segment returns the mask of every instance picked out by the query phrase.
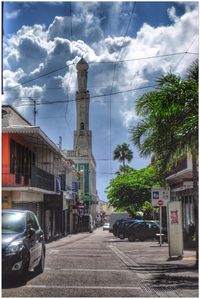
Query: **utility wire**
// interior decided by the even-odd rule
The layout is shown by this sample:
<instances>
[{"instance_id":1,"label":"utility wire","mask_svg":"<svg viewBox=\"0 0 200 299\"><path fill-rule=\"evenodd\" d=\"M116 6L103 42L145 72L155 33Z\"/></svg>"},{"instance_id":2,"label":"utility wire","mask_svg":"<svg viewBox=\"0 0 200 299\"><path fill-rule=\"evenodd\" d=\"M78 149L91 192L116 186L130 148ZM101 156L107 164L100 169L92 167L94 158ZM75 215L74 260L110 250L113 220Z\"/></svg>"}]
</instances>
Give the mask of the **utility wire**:
<instances>
[{"instance_id":1,"label":"utility wire","mask_svg":"<svg viewBox=\"0 0 200 299\"><path fill-rule=\"evenodd\" d=\"M191 48L193 44L196 40L198 36L195 36L195 37L190 44L188 48L183 54L183 55L175 66L174 69L175 70L176 70L178 66L185 56L187 54L188 54L189 49Z\"/></svg>"},{"instance_id":2,"label":"utility wire","mask_svg":"<svg viewBox=\"0 0 200 299\"><path fill-rule=\"evenodd\" d=\"M109 116L110 114L109 123L109 128L110 132L109 136L110 140L110 158L112 155L112 138L111 134L112 128L112 107L111 98L113 90L115 80L116 70L117 61L119 60L121 54L122 48L123 50L125 40L125 36L127 36L132 19L133 14L135 9L136 3L135 1L133 4L133 5L130 17L126 31L124 35L123 45L122 45L121 49L118 54L117 58L114 64L113 75L112 83L110 91L109 108ZM112 166L110 162L110 167L112 173Z\"/></svg>"},{"instance_id":3,"label":"utility wire","mask_svg":"<svg viewBox=\"0 0 200 299\"><path fill-rule=\"evenodd\" d=\"M136 61L140 60L153 59L165 57L169 57L171 56L187 54L192 55L198 55L198 53L186 52L178 52L180 53L175 53L159 55L146 57L132 59L115 61L110 61L94 62L90 62L87 64L101 64L99 63L108 64L121 63L125 62ZM59 71L67 68L71 66L71 65L75 65L75 63L71 63L70 65L64 66L61 67L48 72L34 78L23 82L19 84L4 89L4 92L11 89L16 88L34 81ZM52 89L54 88L50 88L48 89Z\"/></svg>"}]
</instances>

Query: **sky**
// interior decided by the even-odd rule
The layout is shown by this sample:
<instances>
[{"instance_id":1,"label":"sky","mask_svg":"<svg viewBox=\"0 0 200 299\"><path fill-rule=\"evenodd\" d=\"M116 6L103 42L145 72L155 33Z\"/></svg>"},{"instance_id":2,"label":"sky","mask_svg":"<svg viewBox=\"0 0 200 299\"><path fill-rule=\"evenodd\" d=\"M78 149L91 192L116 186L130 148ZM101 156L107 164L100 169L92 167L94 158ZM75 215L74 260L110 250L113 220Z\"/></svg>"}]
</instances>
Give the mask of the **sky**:
<instances>
[{"instance_id":1,"label":"sky","mask_svg":"<svg viewBox=\"0 0 200 299\"><path fill-rule=\"evenodd\" d=\"M135 101L143 94L154 89L157 79L168 72L172 72L183 77L187 69L198 57L198 19L198 2L97 2L30 2L4 2L3 15L3 77L4 93L2 97L2 103L11 104L28 120L33 124L33 99L37 104L36 125L40 127L56 145L59 141L59 136L62 136L62 149L73 149L73 132L76 128L75 96L77 89L77 77L76 64L83 57L89 65L88 76L88 89L90 93L90 128L92 132L93 154L97 164L97 189L100 200L107 201L105 190L110 181L118 170L120 165L118 161L113 161L113 152L117 144L128 143L133 153L133 160L129 165L136 169L145 168L150 162L150 157L142 158L137 150L131 142L130 128L137 124L138 118L135 111Z\"/></svg>"}]
</instances>

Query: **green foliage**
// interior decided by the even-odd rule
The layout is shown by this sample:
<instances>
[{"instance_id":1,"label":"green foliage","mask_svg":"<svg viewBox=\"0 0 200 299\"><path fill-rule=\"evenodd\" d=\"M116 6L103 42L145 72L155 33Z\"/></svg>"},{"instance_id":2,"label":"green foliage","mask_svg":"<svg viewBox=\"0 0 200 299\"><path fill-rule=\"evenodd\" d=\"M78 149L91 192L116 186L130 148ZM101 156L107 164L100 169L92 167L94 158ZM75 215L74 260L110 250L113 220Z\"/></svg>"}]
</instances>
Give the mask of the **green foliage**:
<instances>
[{"instance_id":1,"label":"green foliage","mask_svg":"<svg viewBox=\"0 0 200 299\"><path fill-rule=\"evenodd\" d=\"M167 170L179 159L188 152L192 152L198 148L198 76L196 64L195 65L195 70L189 70L187 79L183 81L180 77L170 73L162 77L157 81L158 85L156 90L145 94L137 100L136 107L137 114L140 118L138 124L130 129L131 139L136 147L139 149L141 156L147 156L154 153L158 162L158 169L161 174Z\"/></svg>"},{"instance_id":2,"label":"green foliage","mask_svg":"<svg viewBox=\"0 0 200 299\"><path fill-rule=\"evenodd\" d=\"M158 208L156 208L153 206L152 205L150 201L145 201L142 207L141 206L141 210L144 214L143 215L143 219L155 219L155 218L158 213Z\"/></svg>"},{"instance_id":3,"label":"green foliage","mask_svg":"<svg viewBox=\"0 0 200 299\"><path fill-rule=\"evenodd\" d=\"M129 163L133 158L133 152L129 149L129 145L125 143L121 144L123 145L117 145L114 151L113 159L115 160L119 160L119 162L122 162L123 166L124 168L126 159Z\"/></svg>"},{"instance_id":4,"label":"green foliage","mask_svg":"<svg viewBox=\"0 0 200 299\"><path fill-rule=\"evenodd\" d=\"M130 173L119 174L117 177L110 181L110 185L107 187L106 191L109 205L113 207L118 209L122 208L128 211L132 212L139 211L145 201L151 200L151 188L156 182L156 178L155 169L152 165L147 167L139 170L134 170Z\"/></svg>"}]
</instances>

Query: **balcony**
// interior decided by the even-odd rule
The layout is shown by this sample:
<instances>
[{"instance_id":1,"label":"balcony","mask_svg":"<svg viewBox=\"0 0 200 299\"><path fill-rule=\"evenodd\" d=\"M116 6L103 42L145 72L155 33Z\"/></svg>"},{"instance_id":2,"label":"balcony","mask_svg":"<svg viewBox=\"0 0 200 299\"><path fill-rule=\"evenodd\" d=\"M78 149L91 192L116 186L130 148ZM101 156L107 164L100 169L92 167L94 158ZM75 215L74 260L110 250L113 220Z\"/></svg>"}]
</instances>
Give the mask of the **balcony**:
<instances>
[{"instance_id":1,"label":"balcony","mask_svg":"<svg viewBox=\"0 0 200 299\"><path fill-rule=\"evenodd\" d=\"M41 169L36 167L32 167L31 172L31 187L36 187L42 189L48 190L50 191L54 191L55 185L54 175L51 174Z\"/></svg>"},{"instance_id":2,"label":"balcony","mask_svg":"<svg viewBox=\"0 0 200 299\"><path fill-rule=\"evenodd\" d=\"M2 187L9 187L13 188L13 187L17 188L22 187L30 187L42 189L49 191L54 191L55 187L55 182L54 175L51 174L41 169L34 166L32 166L30 171L29 173L24 171L14 171L14 173L10 173L10 167L6 165L2 165Z\"/></svg>"},{"instance_id":3,"label":"balcony","mask_svg":"<svg viewBox=\"0 0 200 299\"><path fill-rule=\"evenodd\" d=\"M166 180L171 184L176 184L185 180L189 180L192 179L192 161L190 156L188 154L188 156L181 160L175 165L171 171L166 173Z\"/></svg>"}]
</instances>

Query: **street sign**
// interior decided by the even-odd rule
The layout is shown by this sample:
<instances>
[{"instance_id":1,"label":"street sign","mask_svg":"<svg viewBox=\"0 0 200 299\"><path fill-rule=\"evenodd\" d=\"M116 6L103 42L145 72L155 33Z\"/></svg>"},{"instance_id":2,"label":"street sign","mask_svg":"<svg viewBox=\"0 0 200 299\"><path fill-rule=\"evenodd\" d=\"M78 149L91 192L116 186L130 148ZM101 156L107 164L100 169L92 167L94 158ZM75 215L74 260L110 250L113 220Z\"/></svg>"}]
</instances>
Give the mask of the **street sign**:
<instances>
[{"instance_id":1,"label":"street sign","mask_svg":"<svg viewBox=\"0 0 200 299\"><path fill-rule=\"evenodd\" d=\"M167 204L170 200L170 189L169 187L163 188L165 187L161 187L159 188L152 188L151 193L151 197L152 205L155 206L167 206Z\"/></svg>"}]
</instances>

